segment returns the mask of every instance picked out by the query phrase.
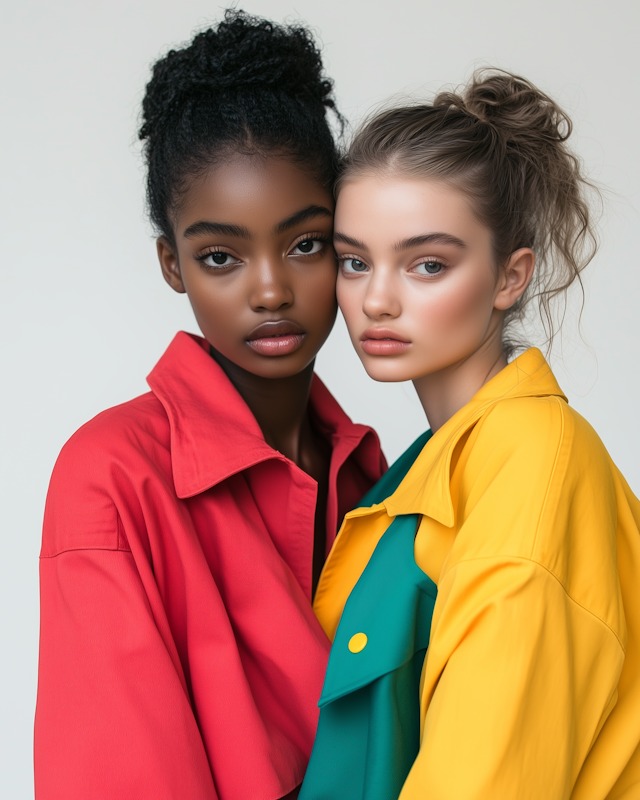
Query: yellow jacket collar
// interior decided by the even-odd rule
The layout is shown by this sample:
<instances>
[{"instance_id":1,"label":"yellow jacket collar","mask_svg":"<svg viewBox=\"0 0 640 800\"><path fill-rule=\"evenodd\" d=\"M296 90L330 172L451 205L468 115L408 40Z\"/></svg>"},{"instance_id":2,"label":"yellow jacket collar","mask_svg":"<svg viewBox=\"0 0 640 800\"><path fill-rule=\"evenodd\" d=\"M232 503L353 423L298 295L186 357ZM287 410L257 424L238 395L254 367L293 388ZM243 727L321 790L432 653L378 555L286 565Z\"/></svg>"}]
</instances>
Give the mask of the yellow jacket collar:
<instances>
[{"instance_id":1,"label":"yellow jacket collar","mask_svg":"<svg viewBox=\"0 0 640 800\"><path fill-rule=\"evenodd\" d=\"M458 443L492 405L503 399L532 396L558 396L566 400L549 366L538 348L530 348L501 371L479 390L473 398L461 409L431 438L398 488L383 504L391 517L400 514L418 513L432 518L449 528L455 524L455 517L450 488L450 469L452 456Z\"/></svg>"}]
</instances>

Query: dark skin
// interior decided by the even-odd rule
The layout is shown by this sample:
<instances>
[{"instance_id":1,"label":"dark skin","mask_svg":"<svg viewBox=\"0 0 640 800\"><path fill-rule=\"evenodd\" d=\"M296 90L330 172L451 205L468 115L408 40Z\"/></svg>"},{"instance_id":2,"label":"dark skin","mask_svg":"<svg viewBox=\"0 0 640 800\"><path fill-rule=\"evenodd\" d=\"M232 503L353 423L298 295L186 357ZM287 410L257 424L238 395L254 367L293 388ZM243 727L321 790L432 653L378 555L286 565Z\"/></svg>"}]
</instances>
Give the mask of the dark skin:
<instances>
[{"instance_id":1,"label":"dark skin","mask_svg":"<svg viewBox=\"0 0 640 800\"><path fill-rule=\"evenodd\" d=\"M335 291L337 268L331 243L334 201L329 191L320 185L309 169L283 156L265 156L231 153L203 175L193 180L174 213L174 244L162 236L156 242L163 275L173 289L188 296L201 331L211 346L211 352L256 418L267 443L297 465L318 482L313 554L312 583L314 594L325 558L328 481L331 446L314 427L308 405L315 357L333 327L337 310Z\"/></svg>"}]
</instances>

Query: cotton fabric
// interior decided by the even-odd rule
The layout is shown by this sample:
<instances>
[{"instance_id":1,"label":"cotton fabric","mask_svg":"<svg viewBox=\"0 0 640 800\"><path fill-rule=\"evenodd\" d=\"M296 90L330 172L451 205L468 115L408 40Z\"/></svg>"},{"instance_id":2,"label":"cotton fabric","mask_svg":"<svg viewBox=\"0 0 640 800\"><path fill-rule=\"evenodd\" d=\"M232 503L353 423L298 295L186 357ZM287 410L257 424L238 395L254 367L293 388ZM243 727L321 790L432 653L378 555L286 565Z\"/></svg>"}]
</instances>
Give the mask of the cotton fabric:
<instances>
[{"instance_id":1,"label":"cotton fabric","mask_svg":"<svg viewBox=\"0 0 640 800\"><path fill-rule=\"evenodd\" d=\"M301 783L312 746L329 643L311 608L311 588L316 482L266 443L254 417L199 338L179 333L148 378L151 392L99 415L70 438L55 467L47 500L41 557L41 640L35 736L36 796L38 800L276 800ZM332 446L326 544L331 546L339 520L375 482L386 468L374 431L350 421L316 376L309 401L313 423Z\"/></svg>"},{"instance_id":2,"label":"cotton fabric","mask_svg":"<svg viewBox=\"0 0 640 800\"><path fill-rule=\"evenodd\" d=\"M397 515L381 539L346 604L334 639L320 702L320 716L313 751L300 794L300 800L396 800L419 750L420 717L417 699L421 670L429 640L432 615L437 592L435 584L415 563L413 546L419 515Z\"/></svg>"},{"instance_id":3,"label":"cotton fabric","mask_svg":"<svg viewBox=\"0 0 640 800\"><path fill-rule=\"evenodd\" d=\"M323 572L313 606L328 636L334 636L346 599L395 516L414 513L423 515L414 546L415 561L437 585L438 593L420 686L421 746L399 800L494 800L501 797L528 800L636 800L640 793L640 505L590 425L568 405L540 351L531 348L492 379L430 439L399 487L385 502L349 513Z\"/></svg>"}]
</instances>

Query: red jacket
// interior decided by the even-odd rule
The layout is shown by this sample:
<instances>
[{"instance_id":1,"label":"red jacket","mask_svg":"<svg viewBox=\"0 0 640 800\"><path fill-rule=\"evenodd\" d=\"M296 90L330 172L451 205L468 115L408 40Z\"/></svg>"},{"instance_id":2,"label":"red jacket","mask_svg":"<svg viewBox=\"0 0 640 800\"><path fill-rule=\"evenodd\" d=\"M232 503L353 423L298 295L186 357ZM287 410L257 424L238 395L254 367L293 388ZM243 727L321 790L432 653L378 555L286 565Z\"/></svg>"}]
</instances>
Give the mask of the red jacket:
<instances>
[{"instance_id":1,"label":"red jacket","mask_svg":"<svg viewBox=\"0 0 640 800\"><path fill-rule=\"evenodd\" d=\"M310 601L316 482L265 442L254 417L199 338L179 333L148 378L152 392L100 414L78 431L63 449L53 472L46 506L41 563L41 641L35 735L36 797L40 800L275 800L301 783L315 735L317 708L330 644L312 611ZM380 477L386 466L373 430L352 423L316 376L309 399L314 419L333 446L327 519L329 549L341 518Z\"/></svg>"}]
</instances>

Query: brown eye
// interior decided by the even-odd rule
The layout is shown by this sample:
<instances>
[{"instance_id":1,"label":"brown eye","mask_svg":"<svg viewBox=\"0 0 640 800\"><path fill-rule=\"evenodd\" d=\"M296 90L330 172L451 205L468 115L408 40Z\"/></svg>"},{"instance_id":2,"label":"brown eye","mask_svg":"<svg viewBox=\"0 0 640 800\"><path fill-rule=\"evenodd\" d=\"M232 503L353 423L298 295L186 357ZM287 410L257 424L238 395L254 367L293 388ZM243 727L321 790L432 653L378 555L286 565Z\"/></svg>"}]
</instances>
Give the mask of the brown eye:
<instances>
[{"instance_id":1,"label":"brown eye","mask_svg":"<svg viewBox=\"0 0 640 800\"><path fill-rule=\"evenodd\" d=\"M301 255L314 254L320 251L323 246L323 241L316 239L308 239L297 243L292 251L292 255Z\"/></svg>"},{"instance_id":2,"label":"brown eye","mask_svg":"<svg viewBox=\"0 0 640 800\"><path fill-rule=\"evenodd\" d=\"M231 266L238 261L228 253L220 251L216 251L197 258L203 266L212 270L219 269Z\"/></svg>"}]
</instances>

